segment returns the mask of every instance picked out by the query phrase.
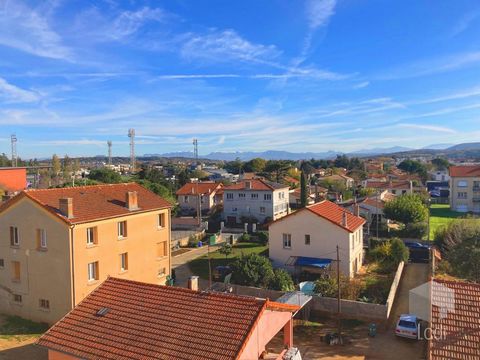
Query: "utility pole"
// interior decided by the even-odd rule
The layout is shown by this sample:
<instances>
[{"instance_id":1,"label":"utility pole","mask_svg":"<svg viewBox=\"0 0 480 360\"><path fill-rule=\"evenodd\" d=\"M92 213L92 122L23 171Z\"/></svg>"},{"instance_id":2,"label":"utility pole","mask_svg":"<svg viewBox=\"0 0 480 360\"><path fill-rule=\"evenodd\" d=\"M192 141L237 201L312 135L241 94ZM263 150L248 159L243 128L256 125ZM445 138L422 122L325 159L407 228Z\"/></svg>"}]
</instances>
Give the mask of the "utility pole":
<instances>
[{"instance_id":1,"label":"utility pole","mask_svg":"<svg viewBox=\"0 0 480 360\"><path fill-rule=\"evenodd\" d=\"M107 141L108 149L108 165L112 165L112 141L108 140L110 141Z\"/></svg>"},{"instance_id":2,"label":"utility pole","mask_svg":"<svg viewBox=\"0 0 480 360\"><path fill-rule=\"evenodd\" d=\"M379 198L379 193L377 188L376 193L376 227L376 237L378 240L379 234L379 216L378 212L379 212L378 208Z\"/></svg>"},{"instance_id":3,"label":"utility pole","mask_svg":"<svg viewBox=\"0 0 480 360\"><path fill-rule=\"evenodd\" d=\"M207 248L207 254L209 270L209 289L211 289L212 285L212 273L211 266L210 251L210 242L208 239Z\"/></svg>"},{"instance_id":4,"label":"utility pole","mask_svg":"<svg viewBox=\"0 0 480 360\"><path fill-rule=\"evenodd\" d=\"M193 139L194 151L195 165L197 168L198 164L198 139L195 138Z\"/></svg>"},{"instance_id":5,"label":"utility pole","mask_svg":"<svg viewBox=\"0 0 480 360\"><path fill-rule=\"evenodd\" d=\"M340 264L339 251L339 247L337 244L336 248L337 260L336 258L337 264L337 309L338 329L338 336L340 342L341 340L341 316L340 318L341 310L341 301L340 280Z\"/></svg>"},{"instance_id":6,"label":"utility pole","mask_svg":"<svg viewBox=\"0 0 480 360\"><path fill-rule=\"evenodd\" d=\"M136 167L135 161L136 163L135 154L135 131L132 127L128 132L128 136L130 139L130 159L131 165L130 163L132 173L135 172L135 165Z\"/></svg>"},{"instance_id":7,"label":"utility pole","mask_svg":"<svg viewBox=\"0 0 480 360\"><path fill-rule=\"evenodd\" d=\"M11 137L11 166L13 167L17 167L17 147L16 149L17 138L15 134L12 134Z\"/></svg>"}]
</instances>

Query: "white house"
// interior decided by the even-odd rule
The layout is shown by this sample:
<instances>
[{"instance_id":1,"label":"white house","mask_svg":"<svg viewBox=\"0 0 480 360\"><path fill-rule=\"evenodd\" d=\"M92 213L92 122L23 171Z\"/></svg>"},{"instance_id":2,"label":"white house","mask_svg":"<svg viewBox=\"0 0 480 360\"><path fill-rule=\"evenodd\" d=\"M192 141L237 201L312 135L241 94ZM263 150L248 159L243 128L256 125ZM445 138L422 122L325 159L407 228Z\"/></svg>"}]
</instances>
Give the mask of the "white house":
<instances>
[{"instance_id":1,"label":"white house","mask_svg":"<svg viewBox=\"0 0 480 360\"><path fill-rule=\"evenodd\" d=\"M223 197L224 211L224 219L230 224L242 223L242 218L256 219L260 223L270 220L275 220L281 218L289 213L289 187L286 185L275 183L260 179L252 179L239 182L229 186L224 187Z\"/></svg>"},{"instance_id":2,"label":"white house","mask_svg":"<svg viewBox=\"0 0 480 360\"><path fill-rule=\"evenodd\" d=\"M297 266L306 271L309 266L313 269L321 268L323 264L333 263L336 258L336 247L339 246L340 264L340 272L352 278L356 274L363 263L363 225L366 220L325 199L324 201L308 206L270 224L269 229L269 255L274 265L293 272Z\"/></svg>"}]
</instances>

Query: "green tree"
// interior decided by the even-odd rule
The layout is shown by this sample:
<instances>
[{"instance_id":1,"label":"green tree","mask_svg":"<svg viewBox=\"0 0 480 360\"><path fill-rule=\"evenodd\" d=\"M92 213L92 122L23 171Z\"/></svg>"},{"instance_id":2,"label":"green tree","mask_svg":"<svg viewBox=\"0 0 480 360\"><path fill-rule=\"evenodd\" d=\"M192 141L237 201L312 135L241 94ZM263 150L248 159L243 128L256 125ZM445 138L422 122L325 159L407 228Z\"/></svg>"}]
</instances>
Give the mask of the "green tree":
<instances>
[{"instance_id":1,"label":"green tree","mask_svg":"<svg viewBox=\"0 0 480 360\"><path fill-rule=\"evenodd\" d=\"M73 171L72 168L73 170L72 162L68 155L65 155L62 163L62 167L63 179L67 181L70 181L71 179L71 175Z\"/></svg>"},{"instance_id":2,"label":"green tree","mask_svg":"<svg viewBox=\"0 0 480 360\"><path fill-rule=\"evenodd\" d=\"M241 285L259 287L268 288L275 275L271 264L268 258L252 253L247 255L243 254L232 264L233 275L232 275L234 283Z\"/></svg>"},{"instance_id":3,"label":"green tree","mask_svg":"<svg viewBox=\"0 0 480 360\"><path fill-rule=\"evenodd\" d=\"M434 167L438 170L447 170L450 165L449 161L447 159L443 158L436 158L431 161L431 162Z\"/></svg>"},{"instance_id":4,"label":"green tree","mask_svg":"<svg viewBox=\"0 0 480 360\"><path fill-rule=\"evenodd\" d=\"M390 241L391 253L392 260L396 266L402 261L407 262L409 258L409 250L406 246L403 241L397 238L395 238Z\"/></svg>"},{"instance_id":5,"label":"green tree","mask_svg":"<svg viewBox=\"0 0 480 360\"><path fill-rule=\"evenodd\" d=\"M476 282L480 282L480 235L479 233L466 237L458 244L450 250L447 258L453 270L454 275Z\"/></svg>"},{"instance_id":6,"label":"green tree","mask_svg":"<svg viewBox=\"0 0 480 360\"><path fill-rule=\"evenodd\" d=\"M279 183L281 178L287 173L289 169L292 165L291 162L283 160L269 160L266 165L265 170L267 172L273 174L273 177L277 183Z\"/></svg>"},{"instance_id":7,"label":"green tree","mask_svg":"<svg viewBox=\"0 0 480 360\"><path fill-rule=\"evenodd\" d=\"M235 174L239 174L243 168L244 167L244 163L238 158L237 157L234 161L226 162L224 165L224 169L230 173Z\"/></svg>"},{"instance_id":8,"label":"green tree","mask_svg":"<svg viewBox=\"0 0 480 360\"><path fill-rule=\"evenodd\" d=\"M385 204L384 211L385 216L389 219L400 222L406 225L413 223L423 222L427 219L428 213L428 209L422 201L421 197L415 194L406 194L396 198L392 201Z\"/></svg>"},{"instance_id":9,"label":"green tree","mask_svg":"<svg viewBox=\"0 0 480 360\"><path fill-rule=\"evenodd\" d=\"M61 170L61 163L59 158L55 153L52 157L52 173L54 177L58 176Z\"/></svg>"},{"instance_id":10,"label":"green tree","mask_svg":"<svg viewBox=\"0 0 480 360\"><path fill-rule=\"evenodd\" d=\"M89 175L88 177L89 179L98 181L104 183L111 184L116 183L120 183L122 179L121 178L120 174L111 169L105 168L101 168L103 169L97 169L91 170Z\"/></svg>"},{"instance_id":11,"label":"green tree","mask_svg":"<svg viewBox=\"0 0 480 360\"><path fill-rule=\"evenodd\" d=\"M172 205L176 203L176 199L171 190L165 186L161 184L149 181L150 180L137 180L136 182L151 191L160 196L171 203Z\"/></svg>"},{"instance_id":12,"label":"green tree","mask_svg":"<svg viewBox=\"0 0 480 360\"><path fill-rule=\"evenodd\" d=\"M245 171L259 173L264 171L267 163L265 159L261 158L255 158L245 163L244 167Z\"/></svg>"},{"instance_id":13,"label":"green tree","mask_svg":"<svg viewBox=\"0 0 480 360\"><path fill-rule=\"evenodd\" d=\"M228 243L224 243L220 248L218 251L222 254L225 255L227 261L229 255L231 254L233 250L232 245Z\"/></svg>"},{"instance_id":14,"label":"green tree","mask_svg":"<svg viewBox=\"0 0 480 360\"><path fill-rule=\"evenodd\" d=\"M315 285L314 292L319 294L323 297L333 297L337 296L337 283L334 277L322 277L315 281Z\"/></svg>"},{"instance_id":15,"label":"green tree","mask_svg":"<svg viewBox=\"0 0 480 360\"><path fill-rule=\"evenodd\" d=\"M300 197L301 197L300 202L300 207L303 208L307 206L308 199L307 182L305 173L302 170L300 181L301 179L300 188L301 192Z\"/></svg>"},{"instance_id":16,"label":"green tree","mask_svg":"<svg viewBox=\"0 0 480 360\"><path fill-rule=\"evenodd\" d=\"M444 254L448 254L449 251L454 248L459 244L465 239L474 236L480 236L480 220L476 219L456 219L441 227L436 230L434 237L434 241L437 246L442 252Z\"/></svg>"},{"instance_id":17,"label":"green tree","mask_svg":"<svg viewBox=\"0 0 480 360\"><path fill-rule=\"evenodd\" d=\"M283 269L275 269L274 271L274 275L270 283L269 288L273 290L284 291L293 291L295 288L294 282L293 282L292 278L288 272Z\"/></svg>"}]
</instances>

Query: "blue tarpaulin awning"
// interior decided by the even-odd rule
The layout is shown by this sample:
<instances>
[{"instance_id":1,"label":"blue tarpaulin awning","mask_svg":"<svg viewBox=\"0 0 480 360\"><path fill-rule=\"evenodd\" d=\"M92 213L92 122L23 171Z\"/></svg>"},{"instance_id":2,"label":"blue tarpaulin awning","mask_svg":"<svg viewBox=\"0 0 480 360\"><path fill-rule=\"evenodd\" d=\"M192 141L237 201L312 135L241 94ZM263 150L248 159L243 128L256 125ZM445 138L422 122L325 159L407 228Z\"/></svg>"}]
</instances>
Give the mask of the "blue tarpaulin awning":
<instances>
[{"instance_id":1,"label":"blue tarpaulin awning","mask_svg":"<svg viewBox=\"0 0 480 360\"><path fill-rule=\"evenodd\" d=\"M302 257L298 256L294 266L308 266L323 269L327 268L332 262L332 259L317 258L309 257Z\"/></svg>"}]
</instances>

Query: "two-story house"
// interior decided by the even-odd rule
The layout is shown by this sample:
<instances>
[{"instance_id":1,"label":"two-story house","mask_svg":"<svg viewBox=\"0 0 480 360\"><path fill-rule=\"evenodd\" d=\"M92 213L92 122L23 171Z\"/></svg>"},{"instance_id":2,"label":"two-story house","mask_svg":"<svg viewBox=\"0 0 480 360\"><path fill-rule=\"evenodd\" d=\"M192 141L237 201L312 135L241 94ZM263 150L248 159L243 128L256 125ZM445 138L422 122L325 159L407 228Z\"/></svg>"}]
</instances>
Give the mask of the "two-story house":
<instances>
[{"instance_id":1,"label":"two-story house","mask_svg":"<svg viewBox=\"0 0 480 360\"><path fill-rule=\"evenodd\" d=\"M450 182L450 205L452 210L460 212L480 212L480 165L469 165L467 166L452 166L449 168Z\"/></svg>"},{"instance_id":2,"label":"two-story house","mask_svg":"<svg viewBox=\"0 0 480 360\"><path fill-rule=\"evenodd\" d=\"M336 259L337 245L339 248L340 272L350 277L354 276L360 268L363 262L363 225L366 221L359 216L328 200L325 200L297 211L270 224L269 229L269 256L275 266L284 268L288 271L294 272L298 267L307 271L309 267L314 271L326 265L330 265Z\"/></svg>"},{"instance_id":3,"label":"two-story house","mask_svg":"<svg viewBox=\"0 0 480 360\"><path fill-rule=\"evenodd\" d=\"M279 219L289 213L289 186L260 179L252 179L239 182L229 186L224 187L223 191L224 217L228 224L236 224L242 222L242 218L255 219L261 223L266 221Z\"/></svg>"},{"instance_id":4,"label":"two-story house","mask_svg":"<svg viewBox=\"0 0 480 360\"><path fill-rule=\"evenodd\" d=\"M194 182L188 183L181 187L176 193L178 203L183 212L187 212L196 213L199 205L202 213L209 212L213 207L222 203L223 199L223 184L210 181L206 182Z\"/></svg>"},{"instance_id":5,"label":"two-story house","mask_svg":"<svg viewBox=\"0 0 480 360\"><path fill-rule=\"evenodd\" d=\"M24 191L0 206L0 313L15 315L36 321L42 321L51 324L59 320L102 282L110 276L156 284L164 284L171 269L170 254L170 203L136 183L129 183Z\"/></svg>"}]
</instances>

